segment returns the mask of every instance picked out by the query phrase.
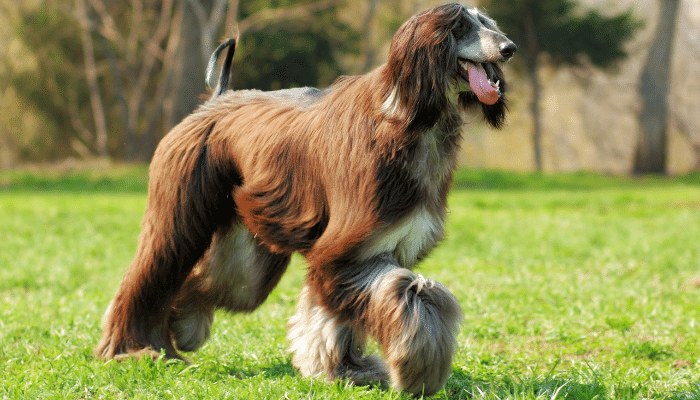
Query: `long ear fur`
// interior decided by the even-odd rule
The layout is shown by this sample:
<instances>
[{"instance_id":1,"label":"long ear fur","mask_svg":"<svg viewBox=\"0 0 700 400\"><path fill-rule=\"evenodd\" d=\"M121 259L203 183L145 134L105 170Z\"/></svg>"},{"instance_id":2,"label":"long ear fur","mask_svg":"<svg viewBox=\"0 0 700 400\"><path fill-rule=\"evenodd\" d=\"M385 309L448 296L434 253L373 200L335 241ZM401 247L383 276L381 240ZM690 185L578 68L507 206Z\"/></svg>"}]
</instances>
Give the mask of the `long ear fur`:
<instances>
[{"instance_id":1,"label":"long ear fur","mask_svg":"<svg viewBox=\"0 0 700 400\"><path fill-rule=\"evenodd\" d=\"M386 96L393 96L398 105L395 109L402 113L398 118L407 123L406 130L422 130L431 127L442 117L442 113L448 108L448 99L445 91L449 83L450 75L457 65L456 44L450 32L459 18L462 8L459 4L452 3L426 11L415 16L402 25L392 40L385 79L393 84L392 91Z\"/></svg>"}]
</instances>

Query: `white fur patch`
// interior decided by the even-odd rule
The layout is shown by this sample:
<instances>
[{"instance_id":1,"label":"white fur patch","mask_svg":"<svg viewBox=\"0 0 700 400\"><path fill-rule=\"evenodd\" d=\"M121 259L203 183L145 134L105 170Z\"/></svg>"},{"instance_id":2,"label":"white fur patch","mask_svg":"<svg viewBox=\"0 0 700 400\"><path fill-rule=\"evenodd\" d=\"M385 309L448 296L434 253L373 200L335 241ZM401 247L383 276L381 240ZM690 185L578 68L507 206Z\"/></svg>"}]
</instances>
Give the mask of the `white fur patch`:
<instances>
[{"instance_id":1,"label":"white fur patch","mask_svg":"<svg viewBox=\"0 0 700 400\"><path fill-rule=\"evenodd\" d=\"M441 148L442 142L446 140L446 133L436 125L422 136L419 143L419 148L417 152L411 169L413 173L414 178L421 181L424 187L431 189L430 196L434 198L439 196L438 192L440 187L444 184L454 167L454 158L444 152ZM457 93L454 98L457 99Z\"/></svg>"},{"instance_id":2,"label":"white fur patch","mask_svg":"<svg viewBox=\"0 0 700 400\"><path fill-rule=\"evenodd\" d=\"M260 282L262 273L256 264L258 260L256 256L254 237L245 226L236 226L225 236L216 237L210 249L211 253L208 259L203 263L201 272L206 278L206 284L214 292L219 293L222 297L220 302L230 307L247 308L252 307L255 296L250 292L260 287Z\"/></svg>"},{"instance_id":3,"label":"white fur patch","mask_svg":"<svg viewBox=\"0 0 700 400\"><path fill-rule=\"evenodd\" d=\"M369 243L361 252L361 258L366 260L381 253L390 253L402 267L411 267L417 262L418 258L434 246L442 234L442 222L440 218L428 212L424 207L420 207L396 223L378 230L373 236Z\"/></svg>"},{"instance_id":4,"label":"white fur patch","mask_svg":"<svg viewBox=\"0 0 700 400\"><path fill-rule=\"evenodd\" d=\"M326 380L332 381L338 378L346 378L354 384L363 385L373 382L386 382L389 377L385 363L378 357L364 355L366 338L366 334L362 331L351 327L346 323L340 323L336 316L329 313L318 302L310 287L306 286L301 292L296 314L289 321L289 329L287 337L290 343L289 351L293 353L292 363L304 377L312 377L325 375Z\"/></svg>"},{"instance_id":5,"label":"white fur patch","mask_svg":"<svg viewBox=\"0 0 700 400\"><path fill-rule=\"evenodd\" d=\"M400 107L401 109L401 104L400 99L398 95L398 87L394 87L393 89L382 105L382 110L387 118L393 118L399 115Z\"/></svg>"},{"instance_id":6,"label":"white fur patch","mask_svg":"<svg viewBox=\"0 0 700 400\"><path fill-rule=\"evenodd\" d=\"M339 359L340 347L337 341L339 326L336 316L330 314L321 306L317 302L309 286L307 286L302 289L297 306L297 312L289 321L289 327L287 338L290 344L289 351L293 354L292 363L304 377L313 377L325 374L331 374Z\"/></svg>"},{"instance_id":7,"label":"white fur patch","mask_svg":"<svg viewBox=\"0 0 700 400\"><path fill-rule=\"evenodd\" d=\"M206 341L210 337L213 320L213 314L197 310L186 312L184 318L179 319L174 322L171 328L178 350L190 352L198 350Z\"/></svg>"}]
</instances>

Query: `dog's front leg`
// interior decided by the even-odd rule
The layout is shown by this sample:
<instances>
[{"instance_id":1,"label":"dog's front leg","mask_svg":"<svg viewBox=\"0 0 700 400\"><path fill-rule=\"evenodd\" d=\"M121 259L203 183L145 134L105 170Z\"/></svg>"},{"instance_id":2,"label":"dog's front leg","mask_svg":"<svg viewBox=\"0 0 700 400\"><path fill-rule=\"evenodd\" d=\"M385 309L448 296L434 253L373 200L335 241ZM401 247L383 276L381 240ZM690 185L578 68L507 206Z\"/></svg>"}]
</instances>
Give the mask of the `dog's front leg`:
<instances>
[{"instance_id":1,"label":"dog's front leg","mask_svg":"<svg viewBox=\"0 0 700 400\"><path fill-rule=\"evenodd\" d=\"M451 371L452 358L456 349L456 336L461 318L461 310L454 296L441 284L403 268L396 268L380 276L371 287L364 319L369 331L378 341L382 347L388 362L392 384L395 388L416 394L432 395L443 387Z\"/></svg>"},{"instance_id":2,"label":"dog's front leg","mask_svg":"<svg viewBox=\"0 0 700 400\"><path fill-rule=\"evenodd\" d=\"M351 321L344 321L337 315L330 312L320 304L318 296L311 286L305 286L301 292L295 315L289 321L288 339L290 343L289 351L293 353L292 363L304 377L311 377L324 375L327 380L332 381L337 378L346 379L357 385L363 385L375 383L382 385L388 383L389 375L385 363L378 357L364 355L365 346L367 335L361 327L351 325Z\"/></svg>"},{"instance_id":3,"label":"dog's front leg","mask_svg":"<svg viewBox=\"0 0 700 400\"><path fill-rule=\"evenodd\" d=\"M451 364L456 345L455 339L461 319L461 310L455 298L444 286L401 267L390 255L382 254L363 262L351 262L324 268L310 268L311 287L304 290L297 315L290 321L290 336L294 353L293 363L303 372L312 375L324 372L332 377L344 375L336 372L353 363L337 363L342 357L327 357L328 354L347 354L355 348L362 348L362 341L321 339L303 346L295 339L300 335L293 332L318 332L322 338L339 338L354 332L367 332L376 338L383 350L388 364L388 374L393 386L397 389L416 394L431 395L442 387L451 371ZM315 307L302 306L308 297L318 296L319 302ZM335 276L318 276L333 270Z\"/></svg>"}]
</instances>

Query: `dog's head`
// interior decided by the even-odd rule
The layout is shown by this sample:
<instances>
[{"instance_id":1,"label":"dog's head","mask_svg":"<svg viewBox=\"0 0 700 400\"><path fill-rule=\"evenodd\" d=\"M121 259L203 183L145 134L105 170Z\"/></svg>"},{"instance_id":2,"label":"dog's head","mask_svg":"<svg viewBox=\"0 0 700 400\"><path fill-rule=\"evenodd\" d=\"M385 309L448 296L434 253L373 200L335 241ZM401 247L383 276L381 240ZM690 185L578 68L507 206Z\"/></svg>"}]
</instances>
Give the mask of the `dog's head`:
<instances>
[{"instance_id":1,"label":"dog's head","mask_svg":"<svg viewBox=\"0 0 700 400\"><path fill-rule=\"evenodd\" d=\"M392 41L387 67L388 77L392 84L392 91L388 93L385 108L391 113L402 112L403 116L410 119L410 125L418 128L431 126L449 109L459 106L465 108L480 106L486 121L498 129L504 122L506 107L505 99L506 85L505 78L499 64L509 60L518 47L497 28L496 23L476 8L469 8L457 3L450 3L417 14L402 25Z\"/></svg>"}]
</instances>

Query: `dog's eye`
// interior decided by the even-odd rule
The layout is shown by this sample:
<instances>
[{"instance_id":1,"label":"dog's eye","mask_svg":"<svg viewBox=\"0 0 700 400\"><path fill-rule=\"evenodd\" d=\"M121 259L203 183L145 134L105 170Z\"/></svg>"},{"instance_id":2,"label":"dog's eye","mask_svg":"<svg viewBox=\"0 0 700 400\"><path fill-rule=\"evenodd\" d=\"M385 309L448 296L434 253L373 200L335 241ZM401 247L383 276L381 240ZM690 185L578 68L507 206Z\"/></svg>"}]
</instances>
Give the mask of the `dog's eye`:
<instances>
[{"instance_id":1,"label":"dog's eye","mask_svg":"<svg viewBox=\"0 0 700 400\"><path fill-rule=\"evenodd\" d=\"M457 37L462 37L468 34L469 28L468 24L464 21L463 20L458 22L455 26L452 31L456 38Z\"/></svg>"}]
</instances>

